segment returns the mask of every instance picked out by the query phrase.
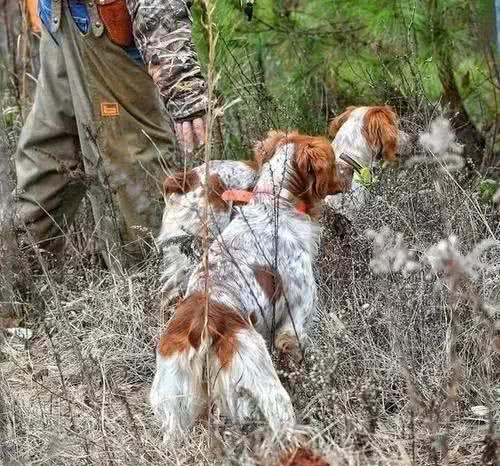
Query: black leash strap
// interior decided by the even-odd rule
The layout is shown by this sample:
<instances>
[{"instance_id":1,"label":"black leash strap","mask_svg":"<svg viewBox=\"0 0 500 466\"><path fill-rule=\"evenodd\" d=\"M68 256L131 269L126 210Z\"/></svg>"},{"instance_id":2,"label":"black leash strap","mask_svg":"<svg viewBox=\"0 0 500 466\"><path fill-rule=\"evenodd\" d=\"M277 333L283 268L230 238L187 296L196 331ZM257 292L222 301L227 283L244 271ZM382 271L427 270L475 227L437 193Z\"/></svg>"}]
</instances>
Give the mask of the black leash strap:
<instances>
[{"instance_id":1,"label":"black leash strap","mask_svg":"<svg viewBox=\"0 0 500 466\"><path fill-rule=\"evenodd\" d=\"M350 165L359 175L364 167L358 162L346 153L342 153L339 158L343 161L349 165Z\"/></svg>"}]
</instances>

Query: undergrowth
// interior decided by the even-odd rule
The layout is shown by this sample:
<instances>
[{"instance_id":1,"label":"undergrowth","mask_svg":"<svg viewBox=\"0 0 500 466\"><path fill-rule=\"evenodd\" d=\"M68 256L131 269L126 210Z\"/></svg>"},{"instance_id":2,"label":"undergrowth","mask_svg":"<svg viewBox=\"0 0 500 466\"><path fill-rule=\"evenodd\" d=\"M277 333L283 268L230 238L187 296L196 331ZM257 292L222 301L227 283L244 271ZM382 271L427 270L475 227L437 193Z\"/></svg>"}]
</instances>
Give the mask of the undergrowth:
<instances>
[{"instance_id":1,"label":"undergrowth","mask_svg":"<svg viewBox=\"0 0 500 466\"><path fill-rule=\"evenodd\" d=\"M184 443L169 451L162 446L157 420L153 417L147 398L155 367L154 344L171 310L161 308L157 279L158 253L153 249L148 260L122 276L107 272L88 249L92 228L73 228L63 262L56 269L44 255L25 245L21 256L33 258L20 267L19 276L26 282L19 299L17 323L34 331L28 340L4 332L0 366L0 453L5 464L124 464L128 465L179 464L275 464L284 450L308 444L335 465L449 464L498 465L500 385L499 358L500 248L492 242L477 250L483 240L498 240L500 235L499 209L495 204L480 200L477 177L466 171L449 172L415 144L398 169L381 169L367 204L349 221L326 206L322 220L322 239L316 267L321 297L318 317L312 326L304 362L297 368L277 360L283 382L291 394L301 426L274 438L262 425L244 432L213 417L209 425L201 423L185 435ZM416 120L408 121L419 131L425 130ZM416 156L424 158L417 165L410 162Z\"/></svg>"}]
</instances>

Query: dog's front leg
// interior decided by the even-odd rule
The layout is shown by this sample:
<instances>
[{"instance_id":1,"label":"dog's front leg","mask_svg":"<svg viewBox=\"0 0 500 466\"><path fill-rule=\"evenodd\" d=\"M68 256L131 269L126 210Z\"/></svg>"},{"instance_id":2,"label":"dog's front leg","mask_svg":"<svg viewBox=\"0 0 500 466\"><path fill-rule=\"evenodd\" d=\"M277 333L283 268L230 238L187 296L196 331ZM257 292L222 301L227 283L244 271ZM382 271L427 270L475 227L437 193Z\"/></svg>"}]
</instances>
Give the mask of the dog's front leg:
<instances>
[{"instance_id":1,"label":"dog's front leg","mask_svg":"<svg viewBox=\"0 0 500 466\"><path fill-rule=\"evenodd\" d=\"M285 315L276 332L274 342L276 348L282 353L290 357L298 363L303 359L304 343L306 335L306 323L310 321L316 309L316 286L311 273L311 280L297 280L289 285L288 290L286 304Z\"/></svg>"}]
</instances>

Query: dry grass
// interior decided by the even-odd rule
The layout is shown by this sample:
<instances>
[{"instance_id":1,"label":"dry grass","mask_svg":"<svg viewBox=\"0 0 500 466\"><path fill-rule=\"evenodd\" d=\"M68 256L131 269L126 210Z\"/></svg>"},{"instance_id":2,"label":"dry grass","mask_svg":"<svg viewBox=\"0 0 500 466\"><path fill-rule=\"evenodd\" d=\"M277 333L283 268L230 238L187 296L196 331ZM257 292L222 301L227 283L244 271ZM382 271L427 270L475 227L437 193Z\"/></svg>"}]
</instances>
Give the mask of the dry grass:
<instances>
[{"instance_id":1,"label":"dry grass","mask_svg":"<svg viewBox=\"0 0 500 466\"><path fill-rule=\"evenodd\" d=\"M74 232L62 265L52 267L49 260L28 246L22 252L18 278L25 288L18 296L21 322L35 332L29 341L0 333L0 456L5 464L177 465L182 464L275 465L299 444L311 446L333 465L498 465L500 398L498 337L500 292L500 248L491 248L481 255L482 268L472 261L437 272L425 260L430 247L453 234L459 238L461 252L466 256L481 240L500 237L499 206L479 202L474 183L463 175L453 176L434 165L403 165L402 169L382 171L369 203L350 222L326 209L323 218L323 237L317 266L321 303L302 367L279 366L283 381L291 393L302 426L275 439L262 425L243 431L214 417L210 429L201 424L186 434L184 443L168 451L162 446L157 423L148 404L148 393L155 366L154 342L169 313L161 311L157 279L159 257L152 250L149 260L121 277L105 271L88 250L91 229ZM421 266L417 272L405 274L397 271L390 252L404 253ZM374 249L366 230L380 231L384 227L401 234L402 244L388 233L381 239L382 248ZM373 269L373 258L378 260L377 274ZM423 154L415 147L412 156Z\"/></svg>"},{"instance_id":2,"label":"dry grass","mask_svg":"<svg viewBox=\"0 0 500 466\"><path fill-rule=\"evenodd\" d=\"M284 384L291 394L302 426L274 438L263 425L240 429L214 417L209 428L201 423L185 435L184 442L169 450L162 445L157 422L147 400L155 366L154 343L169 313L161 310L157 279L159 258L153 249L147 262L119 277L105 270L91 250L92 221L84 204L78 224L88 228L72 230L63 264L54 267L46 256L31 245L23 246L17 265L17 306L19 323L34 330L32 339L24 340L0 331L0 463L7 465L262 465L311 466L324 460L333 466L390 465L499 465L500 450L498 427L500 420L500 248L492 248L481 255L482 267L477 267L478 260L450 261L441 272L433 270L425 257L431 246L453 234L458 237L464 258L483 239L500 239L500 215L498 206L479 202L471 168L452 175L433 164L421 163L382 173L369 202L350 223L326 209L323 221L323 235L317 266L320 295L319 315L312 327L304 364L295 368L277 361ZM6 137L12 150L20 125L15 98L2 90L0 109L10 129ZM431 119L433 107L418 104L418 114L404 122L410 133L419 134ZM394 258L421 264L417 272L404 274ZM389 227L375 250L366 230L380 231ZM295 454L298 445L310 446L316 453ZM257 127L273 119L261 110ZM425 155L416 146L410 157ZM398 243L391 232L402 234Z\"/></svg>"}]
</instances>

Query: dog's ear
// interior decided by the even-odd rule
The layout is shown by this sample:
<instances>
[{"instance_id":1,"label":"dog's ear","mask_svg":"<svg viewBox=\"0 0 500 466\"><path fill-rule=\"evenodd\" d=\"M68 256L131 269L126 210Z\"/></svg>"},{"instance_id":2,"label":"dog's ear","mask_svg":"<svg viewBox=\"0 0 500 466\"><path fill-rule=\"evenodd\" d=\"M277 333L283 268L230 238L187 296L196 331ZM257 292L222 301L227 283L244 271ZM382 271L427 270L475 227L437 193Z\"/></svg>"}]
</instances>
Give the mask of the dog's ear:
<instances>
[{"instance_id":1,"label":"dog's ear","mask_svg":"<svg viewBox=\"0 0 500 466\"><path fill-rule=\"evenodd\" d=\"M197 188L200 184L200 179L198 173L194 170L188 170L186 171L180 171L173 175L166 177L163 184L163 190L165 194L180 193L186 193L192 191Z\"/></svg>"},{"instance_id":2,"label":"dog's ear","mask_svg":"<svg viewBox=\"0 0 500 466\"><path fill-rule=\"evenodd\" d=\"M338 181L336 177L335 166L335 157L333 149L328 140L322 137L301 137L297 142L295 158L297 168L304 179L311 179L312 177L310 188L315 196L321 199L341 189Z\"/></svg>"},{"instance_id":3,"label":"dog's ear","mask_svg":"<svg viewBox=\"0 0 500 466\"><path fill-rule=\"evenodd\" d=\"M329 129L328 133L331 138L334 138L343 124L347 121L351 114L356 108L355 106L349 106L339 115L332 120L329 125Z\"/></svg>"},{"instance_id":4,"label":"dog's ear","mask_svg":"<svg viewBox=\"0 0 500 466\"><path fill-rule=\"evenodd\" d=\"M395 161L399 143L399 118L391 106L380 106L370 107L364 116L363 125L363 134L367 142L374 151L379 152L386 161Z\"/></svg>"},{"instance_id":5,"label":"dog's ear","mask_svg":"<svg viewBox=\"0 0 500 466\"><path fill-rule=\"evenodd\" d=\"M264 140L257 142L254 148L254 157L256 162L259 169L262 168L263 164L270 160L274 154L278 145L284 141L288 135L286 132L272 130L268 132L267 136Z\"/></svg>"}]
</instances>

